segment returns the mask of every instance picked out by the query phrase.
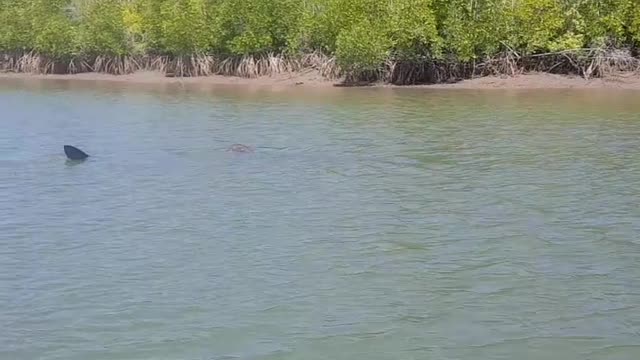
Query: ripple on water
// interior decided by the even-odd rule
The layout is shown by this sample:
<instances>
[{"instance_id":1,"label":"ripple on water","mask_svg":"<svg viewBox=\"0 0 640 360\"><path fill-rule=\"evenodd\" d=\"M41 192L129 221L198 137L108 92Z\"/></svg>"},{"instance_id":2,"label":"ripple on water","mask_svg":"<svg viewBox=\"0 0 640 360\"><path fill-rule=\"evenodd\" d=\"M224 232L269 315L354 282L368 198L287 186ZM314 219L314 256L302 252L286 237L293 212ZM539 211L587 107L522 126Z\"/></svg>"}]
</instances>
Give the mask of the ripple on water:
<instances>
[{"instance_id":1,"label":"ripple on water","mask_svg":"<svg viewBox=\"0 0 640 360\"><path fill-rule=\"evenodd\" d=\"M0 324L11 331L0 331L0 359L390 359L508 359L524 354L532 358L595 359L636 359L640 316L635 307L640 300L638 254L640 161L635 157L640 130L636 95L586 98L575 93L460 93L374 90L341 92L339 96L296 94L176 91L86 88L50 83L39 88L14 86L0 93L0 108L5 109L0 144ZM65 166L60 139L91 149L92 160L75 166ZM239 156L223 151L234 142L251 145L256 152Z\"/></svg>"}]
</instances>

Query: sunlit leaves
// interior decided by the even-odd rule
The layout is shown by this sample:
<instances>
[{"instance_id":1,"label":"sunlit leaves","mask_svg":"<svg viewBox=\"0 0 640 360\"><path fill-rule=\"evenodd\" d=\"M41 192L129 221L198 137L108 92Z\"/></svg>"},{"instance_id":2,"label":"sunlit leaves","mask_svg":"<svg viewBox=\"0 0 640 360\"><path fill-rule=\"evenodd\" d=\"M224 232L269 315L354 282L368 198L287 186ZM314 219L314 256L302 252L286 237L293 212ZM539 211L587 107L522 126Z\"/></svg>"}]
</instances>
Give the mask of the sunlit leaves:
<instances>
[{"instance_id":1,"label":"sunlit leaves","mask_svg":"<svg viewBox=\"0 0 640 360\"><path fill-rule=\"evenodd\" d=\"M335 56L341 65L349 69L375 69L388 59L414 61L445 58L464 62L490 57L504 51L514 51L525 54L604 46L625 47L640 42L640 0L321 0L0 0L0 52L16 53L34 51L53 58L111 55L154 54L177 56L208 54L223 56L261 55L272 52L294 54L317 51Z\"/></svg>"}]
</instances>

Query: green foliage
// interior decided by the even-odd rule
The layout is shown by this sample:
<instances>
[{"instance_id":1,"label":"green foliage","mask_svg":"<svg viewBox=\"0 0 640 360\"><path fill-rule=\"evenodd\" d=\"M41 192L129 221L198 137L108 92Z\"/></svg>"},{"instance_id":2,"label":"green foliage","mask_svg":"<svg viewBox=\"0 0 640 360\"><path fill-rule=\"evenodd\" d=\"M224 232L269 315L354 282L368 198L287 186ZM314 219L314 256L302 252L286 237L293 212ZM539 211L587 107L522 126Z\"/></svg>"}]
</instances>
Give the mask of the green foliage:
<instances>
[{"instance_id":1,"label":"green foliage","mask_svg":"<svg viewBox=\"0 0 640 360\"><path fill-rule=\"evenodd\" d=\"M31 19L32 42L31 46L34 51L58 60L68 59L77 53L77 28L65 11L70 4L70 1L60 0L34 0L28 8Z\"/></svg>"},{"instance_id":2,"label":"green foliage","mask_svg":"<svg viewBox=\"0 0 640 360\"><path fill-rule=\"evenodd\" d=\"M640 0L303 0L0 0L0 52L8 53L35 52L57 59L66 59L78 56L149 54L188 56L198 54L235 55L260 55L269 52L295 54L316 51L336 56L338 63L346 69L357 71L376 70L388 59L415 61L430 59L446 59L465 62L492 56L507 50L527 54L601 46L623 47L640 44Z\"/></svg>"},{"instance_id":3,"label":"green foliage","mask_svg":"<svg viewBox=\"0 0 640 360\"><path fill-rule=\"evenodd\" d=\"M125 19L131 19L132 14L137 14L141 18L138 20L129 20L132 21L136 21L142 36L146 41L146 47L150 53L162 53L165 49L163 42L163 29L162 8L164 0L151 1L145 0L137 0L134 7L129 7L125 12L124 16L127 16L127 10L129 10L129 17L125 17Z\"/></svg>"},{"instance_id":4,"label":"green foliage","mask_svg":"<svg viewBox=\"0 0 640 360\"><path fill-rule=\"evenodd\" d=\"M214 22L214 32L216 35L215 44L219 51L242 55L268 50L273 46L273 40L270 31L273 20L269 15L271 5L268 0L248 1L222 0L218 6Z\"/></svg>"},{"instance_id":5,"label":"green foliage","mask_svg":"<svg viewBox=\"0 0 640 360\"><path fill-rule=\"evenodd\" d=\"M237 55L246 55L270 52L284 52L290 40L290 34L296 31L302 15L302 3L297 0L252 0L248 1L226 0L220 0L215 9L212 32L214 37L213 42L216 49L221 52Z\"/></svg>"},{"instance_id":6,"label":"green foliage","mask_svg":"<svg viewBox=\"0 0 640 360\"><path fill-rule=\"evenodd\" d=\"M82 53L93 55L128 55L130 51L127 41L126 33L127 29L124 24L123 11L123 7L120 0L95 0L88 5L79 28L79 45Z\"/></svg>"},{"instance_id":7,"label":"green foliage","mask_svg":"<svg viewBox=\"0 0 640 360\"><path fill-rule=\"evenodd\" d=\"M624 28L627 15L632 8L640 6L636 0L562 0L564 4L566 20L569 22L569 30L579 34L583 35L586 46L602 46L608 43L615 43L622 39L624 35Z\"/></svg>"},{"instance_id":8,"label":"green foliage","mask_svg":"<svg viewBox=\"0 0 640 360\"><path fill-rule=\"evenodd\" d=\"M629 35L635 42L640 43L640 7L633 7L630 11L628 22L629 23L628 27Z\"/></svg>"},{"instance_id":9,"label":"green foliage","mask_svg":"<svg viewBox=\"0 0 640 360\"><path fill-rule=\"evenodd\" d=\"M144 31L145 18L143 17L140 3L135 1L126 2L122 7L122 24L128 49L134 54L144 54L148 49L149 45L146 37Z\"/></svg>"},{"instance_id":10,"label":"green foliage","mask_svg":"<svg viewBox=\"0 0 640 360\"><path fill-rule=\"evenodd\" d=\"M329 53L334 53L342 66L352 70L372 70L378 67L389 57L406 60L428 56L435 57L440 55L442 40L437 31L437 21L432 0L398 0L387 2L375 0L316 0L306 4L296 35L290 43L295 49L318 50Z\"/></svg>"},{"instance_id":11,"label":"green foliage","mask_svg":"<svg viewBox=\"0 0 640 360\"><path fill-rule=\"evenodd\" d=\"M585 41L585 36L579 33L577 34L572 31L569 31L560 36L560 37L549 43L548 47L550 51L557 52L567 50L576 50L584 47Z\"/></svg>"},{"instance_id":12,"label":"green foliage","mask_svg":"<svg viewBox=\"0 0 640 360\"><path fill-rule=\"evenodd\" d=\"M477 39L480 32L480 25L473 26L474 22L474 12L466 6L467 2L459 0L438 0L436 7L439 25L439 32L444 42L446 51L463 61L468 61L472 59L476 56L478 43Z\"/></svg>"},{"instance_id":13,"label":"green foliage","mask_svg":"<svg viewBox=\"0 0 640 360\"><path fill-rule=\"evenodd\" d=\"M332 23L334 19L328 10L330 4L328 0L311 0L303 2L298 27L289 36L288 43L292 51L309 51L318 50L324 53L333 53L335 50L336 30Z\"/></svg>"},{"instance_id":14,"label":"green foliage","mask_svg":"<svg viewBox=\"0 0 640 360\"><path fill-rule=\"evenodd\" d=\"M207 13L204 0L165 0L160 7L160 21L162 33L162 43L165 51L173 55L189 55L207 51L210 41L210 32L207 28Z\"/></svg>"},{"instance_id":15,"label":"green foliage","mask_svg":"<svg viewBox=\"0 0 640 360\"><path fill-rule=\"evenodd\" d=\"M28 19L27 14L27 0L0 0L0 25L0 51L5 52L11 52L25 50L29 49L33 43L32 40L32 31L24 19Z\"/></svg>"},{"instance_id":16,"label":"green foliage","mask_svg":"<svg viewBox=\"0 0 640 360\"><path fill-rule=\"evenodd\" d=\"M336 42L337 46L336 54L340 65L350 71L359 71L376 70L389 56L390 50L392 43L391 39L385 34L383 30L368 22L364 21L353 25L347 30L340 33Z\"/></svg>"},{"instance_id":17,"label":"green foliage","mask_svg":"<svg viewBox=\"0 0 640 360\"><path fill-rule=\"evenodd\" d=\"M462 0L438 0L435 4L439 27L439 31L443 39L446 53L461 61L468 61L485 56L494 55L503 49L505 43L509 40L507 35L514 31L512 22L511 1L507 5L504 1L492 0L478 0L474 1Z\"/></svg>"},{"instance_id":18,"label":"green foliage","mask_svg":"<svg viewBox=\"0 0 640 360\"><path fill-rule=\"evenodd\" d=\"M549 45L558 35L564 24L562 10L557 0L521 0L510 10L506 10L506 14L510 15L512 23L512 27L509 33L508 42L512 48L520 50L525 53L539 52L549 50Z\"/></svg>"},{"instance_id":19,"label":"green foliage","mask_svg":"<svg viewBox=\"0 0 640 360\"><path fill-rule=\"evenodd\" d=\"M397 57L410 59L416 56L425 55L439 56L441 51L442 40L438 33L436 16L432 6L432 0L400 0L391 3L389 11L389 16L388 33L393 42L394 51Z\"/></svg>"}]
</instances>

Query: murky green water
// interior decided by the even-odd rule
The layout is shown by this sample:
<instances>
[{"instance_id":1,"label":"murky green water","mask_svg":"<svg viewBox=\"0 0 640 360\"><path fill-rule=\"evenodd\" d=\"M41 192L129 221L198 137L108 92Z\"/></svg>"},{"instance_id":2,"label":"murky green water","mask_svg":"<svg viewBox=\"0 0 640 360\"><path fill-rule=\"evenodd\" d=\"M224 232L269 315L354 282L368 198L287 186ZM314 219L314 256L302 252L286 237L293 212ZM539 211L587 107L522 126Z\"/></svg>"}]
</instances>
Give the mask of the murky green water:
<instances>
[{"instance_id":1,"label":"murky green water","mask_svg":"<svg viewBox=\"0 0 640 360\"><path fill-rule=\"evenodd\" d=\"M551 91L460 91L400 89L263 90L235 88L204 91L180 87L131 88L84 83L4 81L0 85L0 358L10 360L160 359L175 360L254 359L577 359L640 359L640 96L639 92ZM76 144L93 156L83 164L66 164L61 145ZM253 155L224 152L234 142L256 146Z\"/></svg>"}]
</instances>

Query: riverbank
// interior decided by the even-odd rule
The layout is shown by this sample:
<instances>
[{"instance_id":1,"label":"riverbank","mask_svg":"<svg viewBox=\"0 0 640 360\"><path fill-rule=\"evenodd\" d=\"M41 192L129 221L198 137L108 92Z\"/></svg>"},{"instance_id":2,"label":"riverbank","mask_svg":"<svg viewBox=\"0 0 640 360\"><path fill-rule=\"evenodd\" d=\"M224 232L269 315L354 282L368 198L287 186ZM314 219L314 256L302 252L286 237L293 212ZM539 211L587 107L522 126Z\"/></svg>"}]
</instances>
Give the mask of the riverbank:
<instances>
[{"instance_id":1,"label":"riverbank","mask_svg":"<svg viewBox=\"0 0 640 360\"><path fill-rule=\"evenodd\" d=\"M86 73L58 75L47 75L20 73L0 73L0 79L47 80L71 80L101 82L113 82L137 84L191 84L208 86L225 85L241 85L261 87L318 87L329 88L342 86L340 80L328 80L315 71L310 70L304 72L249 78L216 75L195 77L166 77L163 73L143 71L125 75L113 75L98 73ZM456 83L400 86L381 83L368 84L367 86L380 87L471 89L598 89L604 88L640 90L640 73L627 72L615 74L602 78L595 78L587 80L582 77L544 73L531 73L513 76L488 76L465 80Z\"/></svg>"}]
</instances>

